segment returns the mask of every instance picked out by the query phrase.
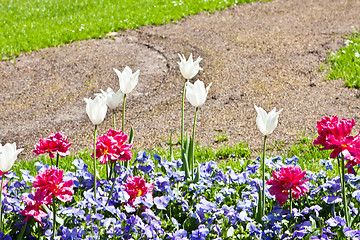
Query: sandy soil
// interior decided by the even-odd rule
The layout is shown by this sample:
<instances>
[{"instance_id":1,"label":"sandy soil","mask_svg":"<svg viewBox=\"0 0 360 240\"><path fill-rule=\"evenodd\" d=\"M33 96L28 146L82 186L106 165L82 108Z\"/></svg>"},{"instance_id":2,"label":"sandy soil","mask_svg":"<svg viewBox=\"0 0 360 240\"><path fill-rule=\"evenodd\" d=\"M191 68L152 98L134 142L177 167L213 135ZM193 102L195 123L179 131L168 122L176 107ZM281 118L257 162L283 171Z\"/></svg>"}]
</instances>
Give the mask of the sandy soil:
<instances>
[{"instance_id":1,"label":"sandy soil","mask_svg":"<svg viewBox=\"0 0 360 240\"><path fill-rule=\"evenodd\" d=\"M32 150L38 139L46 137L52 132L63 131L73 143L72 152L91 147L93 127L86 115L84 97L92 97L102 89L119 88L117 77L112 68L123 69L127 64L134 70L140 69L139 85L128 95L126 109L126 132L132 125L136 132L134 146L138 149L150 149L156 146L166 147L171 128L177 136L180 130L182 78L177 65L178 53L203 57L201 64L204 70L196 78L212 84L206 104L199 111L197 125L197 140L203 145L217 147L221 145L247 141L252 150L261 147L262 137L255 124L256 112L253 105L258 105L268 111L275 107L284 109L280 117L278 127L268 140L269 144L280 143L287 145L293 143L304 132L311 135L316 133L316 122L323 116L337 115L343 118L354 118L357 123L360 119L359 112L360 103L358 90L344 88L341 80L324 82L326 72L317 71L326 61L329 51L335 51L344 45L344 39L352 33L360 30L360 0L277 0L270 2L260 2L231 7L221 12L202 13L165 26L147 26L114 34L113 38L82 41L58 47L45 49L29 54L23 54L12 62L0 62L0 113L0 143L15 142L26 150L19 157L35 158ZM186 129L191 132L194 110L188 102L185 115ZM99 127L99 134L104 134L111 125L110 111L108 117ZM215 143L216 135L226 133L230 139L224 143ZM121 124L121 113L119 109L117 125Z\"/></svg>"}]
</instances>

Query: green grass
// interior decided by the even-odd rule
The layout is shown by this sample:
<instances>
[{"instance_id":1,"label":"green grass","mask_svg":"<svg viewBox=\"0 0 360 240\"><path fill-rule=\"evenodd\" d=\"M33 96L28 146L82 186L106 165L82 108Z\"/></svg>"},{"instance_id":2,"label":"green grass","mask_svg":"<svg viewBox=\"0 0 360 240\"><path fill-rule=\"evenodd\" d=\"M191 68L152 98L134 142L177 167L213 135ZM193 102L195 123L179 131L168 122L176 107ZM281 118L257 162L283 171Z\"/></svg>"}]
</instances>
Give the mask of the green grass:
<instances>
[{"instance_id":1,"label":"green grass","mask_svg":"<svg viewBox=\"0 0 360 240\"><path fill-rule=\"evenodd\" d=\"M57 46L75 41L93 38L101 38L110 32L147 25L156 25L168 23L182 18L188 15L196 14L202 11L207 11L212 12L216 10L220 10L232 5L257 1L255 0L226 0L222 1L216 0L105 0L2 0L0 4L0 54L3 59L10 57L19 55L20 52L28 52L52 46Z\"/></svg>"},{"instance_id":2,"label":"green grass","mask_svg":"<svg viewBox=\"0 0 360 240\"><path fill-rule=\"evenodd\" d=\"M331 53L329 56L329 62L330 66L329 69L329 73L327 77L328 80L335 79L343 79L345 82L345 86L352 88L360 88L360 34L355 34L345 41L345 46L339 50L337 54Z\"/></svg>"},{"instance_id":3,"label":"green grass","mask_svg":"<svg viewBox=\"0 0 360 240\"><path fill-rule=\"evenodd\" d=\"M306 169L310 170L314 172L319 171L324 169L319 162L320 159L329 159L331 151L330 150L320 151L320 147L312 144L315 138L316 137L311 137L304 135L298 138L297 142L293 144L287 149L285 151L282 155L283 158L289 158L296 155L299 159L299 164L304 170Z\"/></svg>"},{"instance_id":4,"label":"green grass","mask_svg":"<svg viewBox=\"0 0 360 240\"><path fill-rule=\"evenodd\" d=\"M210 147L207 147L196 145L195 150L195 160L200 164L204 162L214 160L220 168L225 170L229 167L235 170L244 170L248 164L254 164L255 159L251 158L251 152L248 147L247 143L242 142L232 145L224 145L216 150ZM320 151L318 146L312 145L314 138L303 135L304 136L299 137L298 141L288 147L283 147L281 156L283 160L291 157L295 155L299 157L299 164L303 170L308 170L315 172L326 169L319 162L320 159L328 159L331 151ZM72 164L73 160L81 157L91 170L93 161L90 151L85 150L78 153L61 159L60 162L60 167L66 171L72 171L76 168ZM12 169L14 171L19 174L21 169L29 170L32 175L36 175L37 174L35 162L40 161L49 164L51 163L49 157L42 156L32 161L21 160L16 162ZM169 149L161 148L155 148L148 152L150 155L157 154L163 158L170 159ZM173 153L174 159L179 159L181 154L179 148L174 147ZM103 166L98 164L98 171L101 177L105 178ZM133 161L137 154L138 150L134 150ZM335 170L329 175L334 176L338 174ZM334 169L336 169L336 164L334 164ZM272 155L269 151L268 155Z\"/></svg>"}]
</instances>

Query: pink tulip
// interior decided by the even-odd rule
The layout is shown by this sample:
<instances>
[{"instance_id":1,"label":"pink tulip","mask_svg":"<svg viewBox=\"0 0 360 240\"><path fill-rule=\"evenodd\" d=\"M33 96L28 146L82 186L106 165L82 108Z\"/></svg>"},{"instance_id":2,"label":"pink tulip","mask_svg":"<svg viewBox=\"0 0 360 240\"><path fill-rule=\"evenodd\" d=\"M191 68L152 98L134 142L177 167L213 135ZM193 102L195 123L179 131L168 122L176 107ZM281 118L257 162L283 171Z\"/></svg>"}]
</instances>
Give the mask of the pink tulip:
<instances>
[{"instance_id":1,"label":"pink tulip","mask_svg":"<svg viewBox=\"0 0 360 240\"><path fill-rule=\"evenodd\" d=\"M284 167L280 168L280 171L272 172L272 178L265 183L272 186L269 188L269 192L271 195L275 195L276 200L281 207L285 203L289 195L291 189L293 199L298 199L301 195L305 195L309 190L307 183L309 179L302 180L306 173L306 171L302 171L300 167L294 166Z\"/></svg>"},{"instance_id":2,"label":"pink tulip","mask_svg":"<svg viewBox=\"0 0 360 240\"><path fill-rule=\"evenodd\" d=\"M70 155L69 147L73 144L72 143L68 143L67 137L61 132L57 132L59 133L51 133L51 134L48 138L40 139L38 144L35 146L35 150L33 150L34 153L38 155L40 154L44 154L49 153L50 158L54 158L56 153L57 153L62 157L64 157Z\"/></svg>"},{"instance_id":3,"label":"pink tulip","mask_svg":"<svg viewBox=\"0 0 360 240\"><path fill-rule=\"evenodd\" d=\"M354 119L350 120L344 119L339 120L337 116L332 116L331 118L327 117L323 117L321 121L317 122L317 127L319 136L314 140L313 145L321 145L324 147L319 150L326 150L333 149L333 150L330 156L332 158L336 158L342 151L346 150L355 157L360 147L360 135L354 136L350 136L352 128L355 124Z\"/></svg>"},{"instance_id":4,"label":"pink tulip","mask_svg":"<svg viewBox=\"0 0 360 240\"><path fill-rule=\"evenodd\" d=\"M145 182L144 178L137 176L134 177L130 176L129 176L126 181L126 184L124 184L125 188L125 191L129 194L130 198L129 197L128 204L131 206L133 206L133 204L136 198L140 196L144 196L149 193L152 196L153 185L154 184Z\"/></svg>"},{"instance_id":5,"label":"pink tulip","mask_svg":"<svg viewBox=\"0 0 360 240\"><path fill-rule=\"evenodd\" d=\"M100 162L100 164L105 164L110 160L115 160L119 158L119 155L117 149L117 141L113 138L106 135L104 135L99 137L96 143L96 157Z\"/></svg>"},{"instance_id":6,"label":"pink tulip","mask_svg":"<svg viewBox=\"0 0 360 240\"><path fill-rule=\"evenodd\" d=\"M33 188L34 188L41 191L45 191L51 196L53 195L63 202L71 201L72 197L74 193L73 186L73 181L71 180L63 182L63 170L53 169L47 169L43 171L42 171L36 176L34 181L33 184Z\"/></svg>"},{"instance_id":7,"label":"pink tulip","mask_svg":"<svg viewBox=\"0 0 360 240\"><path fill-rule=\"evenodd\" d=\"M27 204L24 210L20 211L20 215L26 216L25 220L26 222L31 219L31 216L43 226L42 219L40 218L48 216L47 215L47 213L43 210L42 205L47 205L52 203L52 199L51 198L46 191L37 190L36 192L34 191L29 195L21 198Z\"/></svg>"}]
</instances>

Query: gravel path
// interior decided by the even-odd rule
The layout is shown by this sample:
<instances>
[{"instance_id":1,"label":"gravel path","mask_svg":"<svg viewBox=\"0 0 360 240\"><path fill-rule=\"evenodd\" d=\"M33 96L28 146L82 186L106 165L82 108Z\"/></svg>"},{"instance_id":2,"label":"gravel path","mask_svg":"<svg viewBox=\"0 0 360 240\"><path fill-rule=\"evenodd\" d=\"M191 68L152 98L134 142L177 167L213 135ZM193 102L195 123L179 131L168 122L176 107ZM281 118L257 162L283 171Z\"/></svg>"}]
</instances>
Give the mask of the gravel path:
<instances>
[{"instance_id":1,"label":"gravel path","mask_svg":"<svg viewBox=\"0 0 360 240\"><path fill-rule=\"evenodd\" d=\"M311 136L316 133L316 121L325 115L337 115L343 118L354 118L357 123L360 119L359 112L360 103L358 90L344 88L342 81L323 81L326 72L318 72L319 67L325 63L329 51L335 51L344 45L344 38L360 28L360 0L277 0L270 2L259 2L231 7L221 12L197 14L174 23L161 26L147 26L114 34L113 38L83 41L22 55L13 62L0 62L1 83L0 88L0 143L15 142L26 150L20 156L31 158L36 157L31 151L39 138L47 137L51 132L63 131L73 143L72 151L91 148L93 127L86 116L84 97L92 97L101 89L118 88L118 79L112 68L123 69L127 64L134 70L141 69L139 84L127 99L126 131L132 126L135 130L135 148L147 150L157 146L165 147L172 128L177 136L180 131L182 77L177 67L178 53L203 57L201 64L204 70L196 77L208 83L213 82L206 104L199 110L197 126L197 139L203 145L218 147L223 144L231 144L241 141L247 141L252 150L261 147L262 137L255 124L256 113L253 104L259 105L268 111L275 107L284 109L280 116L278 127L270 137L268 143L292 143L304 132ZM186 109L186 129L191 132L194 110L187 102ZM104 134L111 125L110 112L108 118L99 127L99 134ZM216 135L226 133L230 139L224 143L215 143ZM120 110L118 116L120 126Z\"/></svg>"}]
</instances>

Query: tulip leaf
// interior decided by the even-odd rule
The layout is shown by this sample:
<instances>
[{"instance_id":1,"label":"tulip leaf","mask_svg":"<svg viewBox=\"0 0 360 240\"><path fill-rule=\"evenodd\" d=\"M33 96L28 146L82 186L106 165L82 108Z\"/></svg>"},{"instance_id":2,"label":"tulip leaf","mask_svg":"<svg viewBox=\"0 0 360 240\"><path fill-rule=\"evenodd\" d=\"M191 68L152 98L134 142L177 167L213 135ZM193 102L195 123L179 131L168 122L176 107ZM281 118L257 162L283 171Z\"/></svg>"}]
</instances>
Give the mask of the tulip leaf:
<instances>
[{"instance_id":1,"label":"tulip leaf","mask_svg":"<svg viewBox=\"0 0 360 240\"><path fill-rule=\"evenodd\" d=\"M199 181L200 177L200 167L198 163L198 165L196 175L194 181L196 183Z\"/></svg>"},{"instance_id":2,"label":"tulip leaf","mask_svg":"<svg viewBox=\"0 0 360 240\"><path fill-rule=\"evenodd\" d=\"M133 127L131 127L131 129L129 139L129 143L132 144L133 143L134 133Z\"/></svg>"},{"instance_id":3,"label":"tulip leaf","mask_svg":"<svg viewBox=\"0 0 360 240\"><path fill-rule=\"evenodd\" d=\"M256 218L257 222L259 222L260 223L262 218L261 213L262 215L262 196L260 186L258 188L258 199L257 203L258 201L256 208Z\"/></svg>"},{"instance_id":4,"label":"tulip leaf","mask_svg":"<svg viewBox=\"0 0 360 240\"><path fill-rule=\"evenodd\" d=\"M193 174L194 166L194 142L192 137L190 137L189 143L189 147L187 155L189 157L187 158L189 162L189 172L190 170L191 174ZM192 177L193 179L193 176Z\"/></svg>"},{"instance_id":5,"label":"tulip leaf","mask_svg":"<svg viewBox=\"0 0 360 240\"><path fill-rule=\"evenodd\" d=\"M186 154L183 154L183 162L185 174L185 179L188 179L189 177L189 168L187 156Z\"/></svg>"},{"instance_id":6,"label":"tulip leaf","mask_svg":"<svg viewBox=\"0 0 360 240\"><path fill-rule=\"evenodd\" d=\"M27 222L24 223L26 224L24 224L20 233L21 234L19 234L17 239L20 240L24 239L23 238L23 236L25 232L27 224Z\"/></svg>"}]
</instances>

